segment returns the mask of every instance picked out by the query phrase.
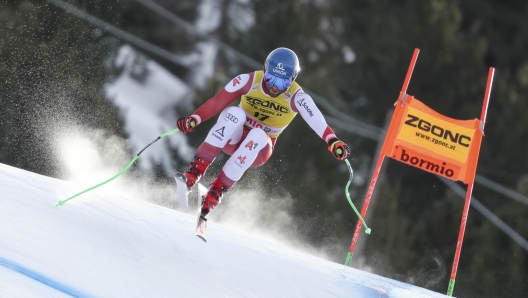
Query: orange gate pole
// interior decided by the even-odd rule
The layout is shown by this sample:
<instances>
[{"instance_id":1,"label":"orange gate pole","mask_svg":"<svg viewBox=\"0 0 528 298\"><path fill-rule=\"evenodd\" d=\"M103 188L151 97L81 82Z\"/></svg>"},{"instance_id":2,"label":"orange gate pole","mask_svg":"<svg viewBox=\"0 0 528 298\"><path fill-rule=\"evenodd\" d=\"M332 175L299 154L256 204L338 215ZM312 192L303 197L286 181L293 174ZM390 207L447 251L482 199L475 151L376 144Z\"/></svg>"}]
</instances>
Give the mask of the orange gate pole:
<instances>
[{"instance_id":1,"label":"orange gate pole","mask_svg":"<svg viewBox=\"0 0 528 298\"><path fill-rule=\"evenodd\" d=\"M460 228L454 260L449 283L448 288L447 295L452 296L459 261L462 247L463 239L465 231L471 198L473 187L473 183L468 184L463 212ZM480 129L483 133L485 123L491 90L492 83L494 75L494 68L490 68L487 82L486 91L484 97L484 101L481 113L480 122Z\"/></svg>"}]
</instances>

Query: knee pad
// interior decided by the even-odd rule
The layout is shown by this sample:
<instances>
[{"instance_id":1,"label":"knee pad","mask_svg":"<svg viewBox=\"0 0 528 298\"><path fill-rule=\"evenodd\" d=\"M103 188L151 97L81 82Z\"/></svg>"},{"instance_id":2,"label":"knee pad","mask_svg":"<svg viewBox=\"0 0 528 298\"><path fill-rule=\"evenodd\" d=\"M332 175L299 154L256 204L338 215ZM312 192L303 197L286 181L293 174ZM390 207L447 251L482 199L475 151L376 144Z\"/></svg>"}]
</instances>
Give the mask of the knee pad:
<instances>
[{"instance_id":1,"label":"knee pad","mask_svg":"<svg viewBox=\"0 0 528 298\"><path fill-rule=\"evenodd\" d=\"M262 129L260 128L253 128L248 134L246 138L246 140L250 140L257 144L258 149L259 151L267 145L270 139L269 135Z\"/></svg>"},{"instance_id":2,"label":"knee pad","mask_svg":"<svg viewBox=\"0 0 528 298\"><path fill-rule=\"evenodd\" d=\"M241 143L239 147L227 161L223 168L225 175L230 179L234 181L238 181L246 170L251 166L257 157L260 151L268 145L269 136L261 128L255 128L250 131L246 137Z\"/></svg>"}]
</instances>

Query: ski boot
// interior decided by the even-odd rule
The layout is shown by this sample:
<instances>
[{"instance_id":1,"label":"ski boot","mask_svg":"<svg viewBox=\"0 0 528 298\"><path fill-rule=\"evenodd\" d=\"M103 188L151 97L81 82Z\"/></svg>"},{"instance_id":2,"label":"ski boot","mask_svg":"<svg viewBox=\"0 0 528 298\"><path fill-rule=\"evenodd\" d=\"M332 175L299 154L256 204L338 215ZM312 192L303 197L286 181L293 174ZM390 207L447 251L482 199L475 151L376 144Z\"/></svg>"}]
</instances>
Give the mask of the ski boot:
<instances>
[{"instance_id":1,"label":"ski boot","mask_svg":"<svg viewBox=\"0 0 528 298\"><path fill-rule=\"evenodd\" d=\"M222 184L217 177L211 184L207 193L202 200L202 205L200 213L198 218L196 230L196 235L202 239L203 241L207 242L206 238L207 220L206 215L216 206L220 203L224 193L228 191L228 188L222 185Z\"/></svg>"},{"instance_id":2,"label":"ski boot","mask_svg":"<svg viewBox=\"0 0 528 298\"><path fill-rule=\"evenodd\" d=\"M190 164L188 168L183 175L185 176L186 180L186 185L189 191L196 183L200 182L199 181L204 175L210 163L209 163L202 159L197 155L195 155L193 160Z\"/></svg>"}]
</instances>

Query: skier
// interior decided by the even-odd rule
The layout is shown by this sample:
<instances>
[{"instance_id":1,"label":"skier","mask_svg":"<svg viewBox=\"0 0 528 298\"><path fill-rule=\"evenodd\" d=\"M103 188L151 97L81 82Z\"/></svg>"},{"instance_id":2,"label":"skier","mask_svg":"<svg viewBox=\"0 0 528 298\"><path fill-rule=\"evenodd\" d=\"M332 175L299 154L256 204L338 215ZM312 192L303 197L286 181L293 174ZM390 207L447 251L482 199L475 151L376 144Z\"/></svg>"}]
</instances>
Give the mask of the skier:
<instances>
[{"instance_id":1,"label":"skier","mask_svg":"<svg viewBox=\"0 0 528 298\"><path fill-rule=\"evenodd\" d=\"M198 147L195 157L184 174L188 191L205 175L209 166L221 151L231 156L225 164L222 170L210 185L207 193L202 199L201 211L198 218L196 234L205 241L206 215L220 203L222 197L242 176L247 169L261 166L271 157L277 138L298 113L308 124L328 145L328 149L337 160L345 160L350 154L350 148L342 141L338 139L309 95L305 93L295 80L300 70L298 58L292 50L285 48L277 48L268 55L264 65L264 69L235 77L221 90L201 106L191 115L177 120L177 127L182 133L194 132L196 126L221 112L216 124L212 127L203 143ZM241 100L238 106L226 107L239 98Z\"/></svg>"}]
</instances>

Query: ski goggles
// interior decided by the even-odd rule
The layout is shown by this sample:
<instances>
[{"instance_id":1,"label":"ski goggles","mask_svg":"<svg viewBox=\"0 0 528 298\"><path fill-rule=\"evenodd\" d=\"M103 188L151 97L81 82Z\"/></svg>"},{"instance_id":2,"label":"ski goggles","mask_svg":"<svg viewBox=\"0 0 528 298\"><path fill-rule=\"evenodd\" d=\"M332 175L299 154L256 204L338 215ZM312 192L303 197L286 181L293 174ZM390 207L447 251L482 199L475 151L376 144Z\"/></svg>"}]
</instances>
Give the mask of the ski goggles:
<instances>
[{"instance_id":1,"label":"ski goggles","mask_svg":"<svg viewBox=\"0 0 528 298\"><path fill-rule=\"evenodd\" d=\"M264 75L264 80L269 87L276 87L280 90L284 90L288 89L291 85L292 84L292 80L278 77L266 72Z\"/></svg>"}]
</instances>

